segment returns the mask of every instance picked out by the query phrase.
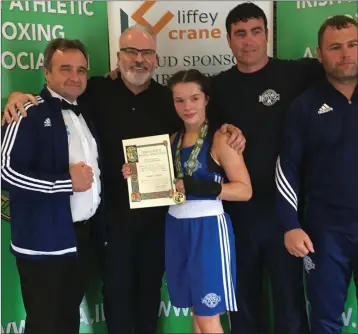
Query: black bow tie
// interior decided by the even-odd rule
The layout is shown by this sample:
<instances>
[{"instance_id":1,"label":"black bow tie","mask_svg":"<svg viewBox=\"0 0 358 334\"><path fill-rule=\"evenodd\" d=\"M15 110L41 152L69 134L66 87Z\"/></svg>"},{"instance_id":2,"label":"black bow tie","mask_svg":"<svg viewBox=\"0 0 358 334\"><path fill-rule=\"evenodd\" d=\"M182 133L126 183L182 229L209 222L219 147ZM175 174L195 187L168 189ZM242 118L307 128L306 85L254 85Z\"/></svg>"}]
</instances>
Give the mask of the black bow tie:
<instances>
[{"instance_id":1,"label":"black bow tie","mask_svg":"<svg viewBox=\"0 0 358 334\"><path fill-rule=\"evenodd\" d=\"M72 110L78 117L81 113L78 105L71 104L66 101L62 99L61 102L61 108L64 110Z\"/></svg>"}]
</instances>

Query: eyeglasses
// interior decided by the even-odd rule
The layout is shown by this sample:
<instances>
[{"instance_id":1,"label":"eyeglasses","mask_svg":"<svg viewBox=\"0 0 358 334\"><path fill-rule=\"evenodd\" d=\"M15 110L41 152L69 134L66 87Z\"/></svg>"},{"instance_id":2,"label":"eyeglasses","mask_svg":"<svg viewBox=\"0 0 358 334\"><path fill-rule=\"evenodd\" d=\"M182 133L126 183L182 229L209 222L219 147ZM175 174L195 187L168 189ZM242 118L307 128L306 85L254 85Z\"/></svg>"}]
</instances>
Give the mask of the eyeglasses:
<instances>
[{"instance_id":1,"label":"eyeglasses","mask_svg":"<svg viewBox=\"0 0 358 334\"><path fill-rule=\"evenodd\" d=\"M136 58L137 57L140 52L142 56L144 58L149 58L157 53L156 52L156 51L152 49L140 49L129 47L127 48L121 48L120 51L125 53L128 57L132 58Z\"/></svg>"}]
</instances>

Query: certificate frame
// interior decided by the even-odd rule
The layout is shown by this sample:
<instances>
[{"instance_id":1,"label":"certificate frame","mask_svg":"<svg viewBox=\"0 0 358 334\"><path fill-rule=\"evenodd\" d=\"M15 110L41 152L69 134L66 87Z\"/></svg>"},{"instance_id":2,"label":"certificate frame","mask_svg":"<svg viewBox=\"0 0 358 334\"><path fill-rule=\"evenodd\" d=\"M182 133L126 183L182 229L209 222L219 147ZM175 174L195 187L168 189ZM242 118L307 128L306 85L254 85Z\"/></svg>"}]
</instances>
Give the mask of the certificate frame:
<instances>
[{"instance_id":1,"label":"certificate frame","mask_svg":"<svg viewBox=\"0 0 358 334\"><path fill-rule=\"evenodd\" d=\"M127 180L128 188L129 204L131 209L176 205L173 199L173 195L175 191L174 174L171 146L169 134L144 137L122 140L125 162L129 164L131 169L131 175Z\"/></svg>"}]
</instances>

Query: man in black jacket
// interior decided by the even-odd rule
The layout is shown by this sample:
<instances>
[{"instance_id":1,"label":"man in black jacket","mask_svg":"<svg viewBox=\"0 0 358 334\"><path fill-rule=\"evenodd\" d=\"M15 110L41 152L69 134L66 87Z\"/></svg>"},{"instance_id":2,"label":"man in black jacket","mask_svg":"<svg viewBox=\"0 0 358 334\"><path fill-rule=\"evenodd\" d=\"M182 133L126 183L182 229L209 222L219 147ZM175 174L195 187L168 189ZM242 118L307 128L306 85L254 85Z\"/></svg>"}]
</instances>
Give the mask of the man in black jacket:
<instances>
[{"instance_id":1,"label":"man in black jacket","mask_svg":"<svg viewBox=\"0 0 358 334\"><path fill-rule=\"evenodd\" d=\"M268 33L266 16L263 10L253 3L243 3L231 10L226 19L227 38L230 47L237 61L237 65L213 78L213 95L210 102L220 122L225 122L235 125L241 129L247 141L244 156L251 178L253 190L253 198L248 202L227 202L225 208L232 219L236 239L237 267L237 296L239 312L231 313L232 332L249 334L264 332L262 301L263 271L267 272L271 285L274 319L274 334L300 334L308 331L303 284L302 280L303 272L302 260L291 256L285 249L283 241L284 231L280 229L275 213L275 167L278 154L278 139L280 135L282 119L292 100L318 79L323 78L324 72L318 61L314 59L293 60L281 60L268 57L267 52Z\"/></svg>"}]
</instances>

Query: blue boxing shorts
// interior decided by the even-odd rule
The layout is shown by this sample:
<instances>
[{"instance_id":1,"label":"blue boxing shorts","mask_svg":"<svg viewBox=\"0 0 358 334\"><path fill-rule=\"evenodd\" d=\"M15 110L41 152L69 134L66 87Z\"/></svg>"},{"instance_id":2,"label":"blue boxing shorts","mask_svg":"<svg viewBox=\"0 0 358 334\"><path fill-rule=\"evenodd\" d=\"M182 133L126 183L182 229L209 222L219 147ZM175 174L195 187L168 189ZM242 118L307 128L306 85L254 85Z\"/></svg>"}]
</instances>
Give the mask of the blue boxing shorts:
<instances>
[{"instance_id":1,"label":"blue boxing shorts","mask_svg":"<svg viewBox=\"0 0 358 334\"><path fill-rule=\"evenodd\" d=\"M180 205L171 206L166 217L166 273L168 290L172 305L179 308L193 307L194 314L201 316L213 316L227 311L237 311L237 307L235 295L236 277L235 242L231 222L229 216L225 214L220 200L192 200Z\"/></svg>"}]
</instances>

